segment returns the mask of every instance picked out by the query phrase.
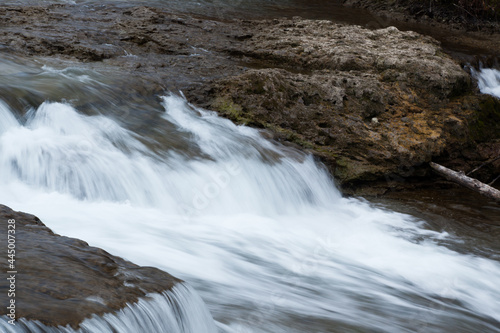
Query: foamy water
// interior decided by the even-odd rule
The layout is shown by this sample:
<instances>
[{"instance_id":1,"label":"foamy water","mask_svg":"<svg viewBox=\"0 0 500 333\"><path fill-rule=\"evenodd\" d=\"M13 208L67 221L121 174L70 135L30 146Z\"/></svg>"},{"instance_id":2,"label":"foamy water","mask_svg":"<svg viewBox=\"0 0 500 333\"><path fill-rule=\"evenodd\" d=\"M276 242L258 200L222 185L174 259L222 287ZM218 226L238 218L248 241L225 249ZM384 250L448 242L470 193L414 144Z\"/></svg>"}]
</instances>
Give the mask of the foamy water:
<instances>
[{"instance_id":1,"label":"foamy water","mask_svg":"<svg viewBox=\"0 0 500 333\"><path fill-rule=\"evenodd\" d=\"M0 202L15 209L35 214L57 233L79 238L138 264L158 267L188 282L204 299L221 332L348 332L360 331L406 332L500 332L500 266L498 262L454 251L444 244L460 244L460 239L427 229L424 222L410 216L374 208L362 200L343 198L325 170L310 156L265 140L257 130L235 125L212 112L191 107L182 97L167 94L158 101L158 119L150 137L133 132L106 115L85 115L68 103L45 102L21 117L5 104L0 104Z\"/></svg>"},{"instance_id":2,"label":"foamy water","mask_svg":"<svg viewBox=\"0 0 500 333\"><path fill-rule=\"evenodd\" d=\"M84 320L76 330L69 326L63 327L56 327L48 326L39 321L27 320L23 318L17 321L15 326L11 325L4 318L0 317L0 330L5 333L30 332L57 333L85 333L89 332L110 333L149 332L190 333L216 333L217 329L201 298L190 288L179 283L171 291L167 291L160 294L149 294L134 304L130 304L115 313L108 313L101 317L95 315Z\"/></svg>"},{"instance_id":3,"label":"foamy water","mask_svg":"<svg viewBox=\"0 0 500 333\"><path fill-rule=\"evenodd\" d=\"M494 96L500 98L500 71L495 69L483 68L479 70L471 69L472 74L478 81L478 85L481 92L485 94L489 94Z\"/></svg>"}]
</instances>

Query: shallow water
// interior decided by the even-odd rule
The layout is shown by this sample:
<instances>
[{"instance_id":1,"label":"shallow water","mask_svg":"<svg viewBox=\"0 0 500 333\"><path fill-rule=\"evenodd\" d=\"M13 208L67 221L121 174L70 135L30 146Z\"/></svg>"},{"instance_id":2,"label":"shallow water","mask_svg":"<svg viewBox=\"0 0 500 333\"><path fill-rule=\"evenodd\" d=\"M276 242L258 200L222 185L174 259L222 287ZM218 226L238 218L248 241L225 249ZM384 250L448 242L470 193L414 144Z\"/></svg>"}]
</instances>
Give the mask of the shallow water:
<instances>
[{"instance_id":1,"label":"shallow water","mask_svg":"<svg viewBox=\"0 0 500 333\"><path fill-rule=\"evenodd\" d=\"M394 211L404 211L404 205L388 201L376 204L360 199L342 197L327 172L308 155L266 140L258 130L235 125L212 112L191 107L182 97L165 92L164 96L141 96L120 93L127 78L94 72L82 64L49 65L40 60L30 63L2 55L3 72L0 78L0 121L0 202L15 209L35 214L57 233L79 238L138 264L158 267L188 282L203 297L220 332L500 332L500 266L497 247L488 242L438 226L424 214L418 217ZM411 214L422 209L410 202ZM441 216L451 224L454 217Z\"/></svg>"}]
</instances>

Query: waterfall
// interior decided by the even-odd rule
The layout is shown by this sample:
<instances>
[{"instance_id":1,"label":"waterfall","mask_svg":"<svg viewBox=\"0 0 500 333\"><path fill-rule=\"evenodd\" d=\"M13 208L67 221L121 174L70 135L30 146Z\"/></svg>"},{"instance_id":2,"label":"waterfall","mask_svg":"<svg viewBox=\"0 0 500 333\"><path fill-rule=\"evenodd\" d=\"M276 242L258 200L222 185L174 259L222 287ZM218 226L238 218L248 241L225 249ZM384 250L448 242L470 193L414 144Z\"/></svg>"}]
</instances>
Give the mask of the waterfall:
<instances>
[{"instance_id":1,"label":"waterfall","mask_svg":"<svg viewBox=\"0 0 500 333\"><path fill-rule=\"evenodd\" d=\"M99 112L83 112L71 100L73 91L84 91L90 82L73 82L66 100L46 101L23 113L0 103L0 202L13 208L35 214L57 233L78 238L141 265L156 266L188 282L205 301L221 332L296 332L313 331L330 332L361 331L408 332L417 329L427 332L500 332L500 288L500 263L488 258L460 251L461 239L442 230L434 230L425 222L408 215L374 207L363 199L342 197L324 167L309 155L266 139L261 131L236 125L212 112L191 106L183 97L171 94L140 105L134 101L132 112L125 112L126 99L109 91L101 94L100 99L125 99L124 103L97 103L91 106ZM82 332L213 332L209 316L191 292L179 286L171 293L149 297L117 313L87 320L82 326ZM19 327L34 331L39 323L22 321ZM124 111L121 118L113 117L114 111Z\"/></svg>"},{"instance_id":2,"label":"waterfall","mask_svg":"<svg viewBox=\"0 0 500 333\"><path fill-rule=\"evenodd\" d=\"M500 71L495 69L487 68L481 68L480 70L476 70L472 68L471 72L474 78L478 79L478 86L481 92L485 94L489 94L496 97L500 98Z\"/></svg>"},{"instance_id":3,"label":"waterfall","mask_svg":"<svg viewBox=\"0 0 500 333\"><path fill-rule=\"evenodd\" d=\"M133 304L129 304L124 308L115 313L109 313L102 316L95 315L83 321L78 329L74 330L70 326L62 327L55 327L47 326L40 322L23 319L17 321L15 326L8 324L8 318L4 316L0 320L0 330L5 333L43 333L118 333L141 332L172 333L213 333L217 332L212 318L200 297L189 287L179 283L169 291L165 291L161 294L150 294Z\"/></svg>"}]
</instances>

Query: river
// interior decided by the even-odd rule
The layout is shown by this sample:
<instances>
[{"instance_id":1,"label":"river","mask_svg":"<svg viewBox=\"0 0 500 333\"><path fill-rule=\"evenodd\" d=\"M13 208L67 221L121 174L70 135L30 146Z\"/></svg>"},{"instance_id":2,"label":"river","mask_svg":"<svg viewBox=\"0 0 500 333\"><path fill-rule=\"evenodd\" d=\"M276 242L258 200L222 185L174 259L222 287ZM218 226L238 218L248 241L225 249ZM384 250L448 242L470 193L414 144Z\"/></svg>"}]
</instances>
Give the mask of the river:
<instances>
[{"instance_id":1,"label":"river","mask_svg":"<svg viewBox=\"0 0 500 333\"><path fill-rule=\"evenodd\" d=\"M344 198L336 188L333 179L311 156L268 140L256 129L236 125L210 111L193 107L181 95L145 96L123 89L124 81L119 74L102 73L79 63L54 64L13 57L0 52L0 100L16 97L21 103L39 101L35 108L27 109L0 101L0 199L1 203L36 215L58 234L79 238L138 264L158 267L186 281L204 300L220 332L500 332L500 265L495 240L471 239L445 224L453 224L454 218L442 213L428 214L429 204L408 206L390 201L370 202L362 198ZM476 72L482 92L499 96L500 71L489 69ZM499 232L498 207L483 202L493 229ZM436 225L436 215L445 221Z\"/></svg>"}]
</instances>

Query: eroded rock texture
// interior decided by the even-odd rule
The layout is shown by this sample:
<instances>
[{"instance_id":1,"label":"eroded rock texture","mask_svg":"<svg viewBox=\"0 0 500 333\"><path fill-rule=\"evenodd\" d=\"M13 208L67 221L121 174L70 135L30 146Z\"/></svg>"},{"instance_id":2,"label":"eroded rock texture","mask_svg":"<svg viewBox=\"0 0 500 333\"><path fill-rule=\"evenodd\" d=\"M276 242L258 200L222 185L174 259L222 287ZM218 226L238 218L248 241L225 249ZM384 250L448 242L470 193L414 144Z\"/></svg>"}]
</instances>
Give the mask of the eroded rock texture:
<instances>
[{"instance_id":1,"label":"eroded rock texture","mask_svg":"<svg viewBox=\"0 0 500 333\"><path fill-rule=\"evenodd\" d=\"M478 96L468 73L457 63L443 52L436 40L411 32L402 32L393 27L376 30L369 30L354 26L345 26L326 21L297 20L296 19L253 22L254 33L240 50L240 54L256 59L272 68L251 69L240 75L219 81L213 93L214 97L211 106L236 121L271 129L278 137L298 144L309 149L323 160L342 183L350 185L361 182L418 175L420 165L444 154L458 156L467 150L473 150L477 159L493 157L482 149L481 142L498 137L497 126L493 123L499 119L498 101L488 96ZM475 130L486 122L493 127Z\"/></svg>"},{"instance_id":2,"label":"eroded rock texture","mask_svg":"<svg viewBox=\"0 0 500 333\"><path fill-rule=\"evenodd\" d=\"M391 186L392 181L431 175L426 163L432 159L456 170L469 171L494 157L500 149L500 104L498 99L480 94L469 74L457 62L444 52L437 40L412 32L402 32L393 27L372 30L324 21L293 19L220 21L169 12L160 8L142 7L121 8L109 5L96 7L53 5L45 7L0 7L0 45L4 45L2 51L25 56L75 61L99 71L121 72L134 91L149 95L181 90L192 103L215 110L236 122L267 129L279 141L295 144L317 155L329 168L345 191L376 181L382 187ZM480 170L475 176L488 183L499 173L499 161ZM13 102L42 100L24 95Z\"/></svg>"}]
</instances>

